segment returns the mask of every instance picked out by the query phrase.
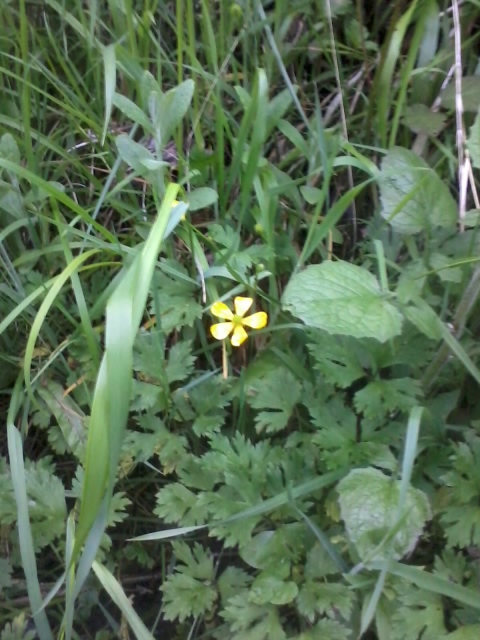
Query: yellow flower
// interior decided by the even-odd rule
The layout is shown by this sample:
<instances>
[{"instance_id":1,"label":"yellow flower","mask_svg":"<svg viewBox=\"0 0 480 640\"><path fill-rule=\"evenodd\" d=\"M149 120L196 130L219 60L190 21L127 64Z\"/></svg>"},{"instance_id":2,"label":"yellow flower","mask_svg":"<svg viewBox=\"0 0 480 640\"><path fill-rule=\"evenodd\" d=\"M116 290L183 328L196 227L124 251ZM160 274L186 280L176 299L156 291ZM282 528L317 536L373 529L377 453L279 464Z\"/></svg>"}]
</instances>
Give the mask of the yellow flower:
<instances>
[{"instance_id":1,"label":"yellow flower","mask_svg":"<svg viewBox=\"0 0 480 640\"><path fill-rule=\"evenodd\" d=\"M237 347L241 345L248 337L245 327L256 329L260 329L266 326L268 318L267 313L263 312L257 312L245 318L244 315L250 308L253 302L253 298L241 297L234 298L234 314L223 302L215 302L211 308L211 313L216 317L227 321L212 325L210 329L212 335L215 339L222 340L226 339L232 332L231 341L232 346Z\"/></svg>"},{"instance_id":2,"label":"yellow flower","mask_svg":"<svg viewBox=\"0 0 480 640\"><path fill-rule=\"evenodd\" d=\"M179 201L177 200L173 200L172 204L172 208L176 207L179 203ZM183 214L180 219L183 221L187 220L186 219L186 216L187 215Z\"/></svg>"}]
</instances>

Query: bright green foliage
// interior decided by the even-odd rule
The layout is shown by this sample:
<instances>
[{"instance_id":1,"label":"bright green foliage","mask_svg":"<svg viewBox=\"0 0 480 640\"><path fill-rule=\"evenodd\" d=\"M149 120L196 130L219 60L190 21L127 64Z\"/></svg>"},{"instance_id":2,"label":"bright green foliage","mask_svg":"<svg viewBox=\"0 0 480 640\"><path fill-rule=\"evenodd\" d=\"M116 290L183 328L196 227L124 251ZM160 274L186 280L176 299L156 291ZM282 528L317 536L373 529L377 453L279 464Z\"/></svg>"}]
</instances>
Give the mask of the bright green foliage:
<instances>
[{"instance_id":1,"label":"bright green foliage","mask_svg":"<svg viewBox=\"0 0 480 640\"><path fill-rule=\"evenodd\" d=\"M352 336L357 338L372 337L382 342L400 333L402 322L401 314L386 299L375 277L366 270L345 262L335 262L327 261L319 265L308 266L304 271L293 276L286 289L283 298L283 307L309 326L320 328L331 334L338 334Z\"/></svg>"},{"instance_id":2,"label":"bright green foliage","mask_svg":"<svg viewBox=\"0 0 480 640\"><path fill-rule=\"evenodd\" d=\"M351 636L351 631L338 622L338 621L326 619L322 619L311 629L295 637L295 640L348 640Z\"/></svg>"},{"instance_id":3,"label":"bright green foliage","mask_svg":"<svg viewBox=\"0 0 480 640\"><path fill-rule=\"evenodd\" d=\"M380 418L396 410L407 412L412 408L418 404L422 391L419 382L410 378L399 378L392 380L377 380L369 383L361 390L355 394L355 406L358 412L362 412L367 418Z\"/></svg>"},{"instance_id":4,"label":"bright green foliage","mask_svg":"<svg viewBox=\"0 0 480 640\"><path fill-rule=\"evenodd\" d=\"M444 483L448 488L449 504L443 511L441 518L445 526L447 538L450 546L466 547L472 544L476 545L480 544L480 508L478 504L478 498L480 487L480 438L473 436L466 442L455 445L452 456L452 469L442 478Z\"/></svg>"},{"instance_id":5,"label":"bright green foliage","mask_svg":"<svg viewBox=\"0 0 480 640\"><path fill-rule=\"evenodd\" d=\"M185 326L192 326L195 320L202 316L202 306L196 301L197 297L198 287L188 276L185 268L180 266L177 261L167 260L163 264L163 272L158 273L154 285L157 289L156 296L160 311L160 316L157 320L158 325L167 336L172 330L178 330ZM156 314L156 309L153 304L150 310L152 314ZM178 274L178 277L170 275L173 273Z\"/></svg>"},{"instance_id":6,"label":"bright green foliage","mask_svg":"<svg viewBox=\"0 0 480 640\"><path fill-rule=\"evenodd\" d=\"M390 552L393 558L400 558L413 550L425 524L431 517L430 505L425 494L418 489L410 488L407 494L404 510L399 523L397 523L400 492L400 483L375 469L354 469L339 484L337 488L342 515L350 538L362 560L385 558ZM394 526L398 527L391 543L384 540Z\"/></svg>"},{"instance_id":7,"label":"bright green foliage","mask_svg":"<svg viewBox=\"0 0 480 640\"><path fill-rule=\"evenodd\" d=\"M85 453L86 439L86 417L83 412L71 398L64 395L64 389L57 383L50 381L38 388L38 394L47 406L47 411L37 413L35 417L35 424L47 428L49 442L57 453L63 454L67 451L74 454L79 460L83 461ZM50 424L50 415L55 418L56 424Z\"/></svg>"},{"instance_id":8,"label":"bright green foliage","mask_svg":"<svg viewBox=\"0 0 480 640\"><path fill-rule=\"evenodd\" d=\"M306 618L313 624L318 614L334 618L339 614L344 618L348 619L352 610L355 598L353 593L346 585L333 583L328 583L321 581L307 580L302 586L297 601L297 606L300 614Z\"/></svg>"},{"instance_id":9,"label":"bright green foliage","mask_svg":"<svg viewBox=\"0 0 480 640\"><path fill-rule=\"evenodd\" d=\"M37 551L52 543L55 539L63 535L66 515L65 492L62 482L54 473L53 463L45 456L39 463L29 462L26 468L26 484L30 516L35 547ZM16 521L16 509L9 469L6 464L0 475L0 484L2 488L0 499L0 523L4 525L13 525Z\"/></svg>"},{"instance_id":10,"label":"bright green foliage","mask_svg":"<svg viewBox=\"0 0 480 640\"><path fill-rule=\"evenodd\" d=\"M214 566L212 557L200 544L195 544L191 550L184 542L174 542L173 549L177 562L174 573L168 577L162 588L164 596L164 603L165 619L172 620L177 618L181 621L190 616L197 616L206 614L212 609L218 596L214 581Z\"/></svg>"},{"instance_id":11,"label":"bright green foliage","mask_svg":"<svg viewBox=\"0 0 480 640\"><path fill-rule=\"evenodd\" d=\"M431 232L434 227L454 227L457 214L457 206L447 187L435 171L428 166L426 162L410 151L403 148L396 147L387 154L382 162L380 188L382 203L382 216L399 232L403 234L415 234L425 230Z\"/></svg>"},{"instance_id":12,"label":"bright green foliage","mask_svg":"<svg viewBox=\"0 0 480 640\"><path fill-rule=\"evenodd\" d=\"M265 409L257 414L255 420L257 433L265 430L268 434L280 431L286 427L296 404L300 398L301 389L300 385L291 372L283 368L276 368L269 371L258 381L250 386L248 392L251 397L250 402L251 406L256 409Z\"/></svg>"},{"instance_id":13,"label":"bright green foliage","mask_svg":"<svg viewBox=\"0 0 480 640\"><path fill-rule=\"evenodd\" d=\"M34 640L36 634L34 630L27 630L27 621L24 614L22 613L14 619L11 623L7 623L0 635L0 640Z\"/></svg>"},{"instance_id":14,"label":"bright green foliage","mask_svg":"<svg viewBox=\"0 0 480 640\"><path fill-rule=\"evenodd\" d=\"M393 640L416 639L436 640L446 635L444 604L440 595L420 590L410 585L405 585L399 592L399 601L393 616Z\"/></svg>"},{"instance_id":15,"label":"bright green foliage","mask_svg":"<svg viewBox=\"0 0 480 640\"><path fill-rule=\"evenodd\" d=\"M476 640L480 633L480 624L476 624L462 627L446 636L447 640Z\"/></svg>"},{"instance_id":16,"label":"bright green foliage","mask_svg":"<svg viewBox=\"0 0 480 640\"><path fill-rule=\"evenodd\" d=\"M249 602L259 605L263 605L269 603L277 605L285 605L293 601L296 597L298 593L298 588L295 582L288 580L284 580L273 572L264 571L259 574L250 587L249 598Z\"/></svg>"},{"instance_id":17,"label":"bright green foliage","mask_svg":"<svg viewBox=\"0 0 480 640\"><path fill-rule=\"evenodd\" d=\"M4 589L8 589L12 584L11 575L12 571L12 567L9 561L4 558L0 558L0 596Z\"/></svg>"},{"instance_id":18,"label":"bright green foliage","mask_svg":"<svg viewBox=\"0 0 480 640\"><path fill-rule=\"evenodd\" d=\"M230 636L232 640L244 640L247 638L254 640L285 640L287 636L283 629L277 608L272 605L258 605L250 602L249 592L245 589L229 599L227 604L222 612L222 616L229 624L232 635Z\"/></svg>"},{"instance_id":19,"label":"bright green foliage","mask_svg":"<svg viewBox=\"0 0 480 640\"><path fill-rule=\"evenodd\" d=\"M445 114L438 112L433 112L424 104L413 104L406 109L404 120L404 124L410 128L415 133L422 133L432 137L437 137L444 128L446 124L446 119Z\"/></svg>"},{"instance_id":20,"label":"bright green foliage","mask_svg":"<svg viewBox=\"0 0 480 640\"><path fill-rule=\"evenodd\" d=\"M244 2L64 3L48 0L38 21L29 3L0 2L2 116L0 120L0 385L9 439L0 456L0 588L9 618L0 640L31 638L25 624L55 582L44 610L56 637L107 640L114 637L238 640L418 640L478 638L480 448L478 386L479 210L468 211L460 233L455 111L456 84L452 67L453 14L433 0L398 3L333 0L326 2ZM211 339L211 304L222 299L231 307L235 296L253 297L252 310L268 312L268 325L238 348ZM479 78L473 74L462 79L472 171L468 176L466 207L474 207L479 155ZM480 22L478 2L460 2L462 65L471 74L478 66L475 38L467 27ZM72 545L85 554L62 582ZM95 559L97 576L86 575Z\"/></svg>"},{"instance_id":21,"label":"bright green foliage","mask_svg":"<svg viewBox=\"0 0 480 640\"><path fill-rule=\"evenodd\" d=\"M315 361L315 367L327 383L343 388L347 388L354 382L364 377L365 373L364 369L368 364L370 360L367 347L361 341L346 337L332 337L319 331L313 335L315 341L308 345L309 350Z\"/></svg>"}]
</instances>

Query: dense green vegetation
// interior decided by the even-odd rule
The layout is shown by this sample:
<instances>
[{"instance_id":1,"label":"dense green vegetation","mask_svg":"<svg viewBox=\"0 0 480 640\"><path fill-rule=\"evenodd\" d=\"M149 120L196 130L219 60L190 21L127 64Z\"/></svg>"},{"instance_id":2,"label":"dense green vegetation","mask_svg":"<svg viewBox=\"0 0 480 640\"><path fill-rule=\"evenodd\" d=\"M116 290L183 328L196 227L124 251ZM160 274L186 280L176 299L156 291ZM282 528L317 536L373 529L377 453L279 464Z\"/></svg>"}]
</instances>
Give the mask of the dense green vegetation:
<instances>
[{"instance_id":1,"label":"dense green vegetation","mask_svg":"<svg viewBox=\"0 0 480 640\"><path fill-rule=\"evenodd\" d=\"M479 2L296 0L63 1L4 0L0 5L0 327L2 432L0 445L0 640L71 638L274 640L341 640L361 637L382 640L475 640L480 637L480 431L478 321L480 282L477 185L480 156Z\"/></svg>"}]
</instances>

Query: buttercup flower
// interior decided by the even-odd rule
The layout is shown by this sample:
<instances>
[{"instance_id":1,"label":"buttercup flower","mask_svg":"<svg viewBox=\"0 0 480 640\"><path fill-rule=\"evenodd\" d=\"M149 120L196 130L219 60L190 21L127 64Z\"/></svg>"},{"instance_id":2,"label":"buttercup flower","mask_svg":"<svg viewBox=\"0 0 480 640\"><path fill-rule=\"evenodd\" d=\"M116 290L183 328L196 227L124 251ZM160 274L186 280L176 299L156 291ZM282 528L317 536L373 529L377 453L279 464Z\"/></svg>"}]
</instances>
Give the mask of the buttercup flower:
<instances>
[{"instance_id":1,"label":"buttercup flower","mask_svg":"<svg viewBox=\"0 0 480 640\"><path fill-rule=\"evenodd\" d=\"M211 313L216 317L227 321L212 325L210 329L212 335L215 339L224 340L231 334L231 345L238 348L248 337L245 327L256 329L260 329L266 326L268 318L267 313L263 312L258 312L244 318L245 313L249 310L253 302L253 298L241 297L234 298L234 313L223 302L215 302L211 308Z\"/></svg>"}]
</instances>

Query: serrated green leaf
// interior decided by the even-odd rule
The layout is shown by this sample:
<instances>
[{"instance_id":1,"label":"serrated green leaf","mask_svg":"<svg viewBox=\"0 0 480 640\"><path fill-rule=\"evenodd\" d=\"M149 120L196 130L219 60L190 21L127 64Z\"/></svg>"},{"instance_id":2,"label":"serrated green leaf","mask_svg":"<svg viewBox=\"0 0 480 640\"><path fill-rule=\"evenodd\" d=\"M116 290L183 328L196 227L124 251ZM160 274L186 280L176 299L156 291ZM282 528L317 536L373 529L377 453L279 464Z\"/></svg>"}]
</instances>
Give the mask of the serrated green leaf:
<instances>
[{"instance_id":1,"label":"serrated green leaf","mask_svg":"<svg viewBox=\"0 0 480 640\"><path fill-rule=\"evenodd\" d=\"M24 613L22 613L15 617L11 623L7 623L0 635L0 640L33 640L38 636L34 630L27 630L27 621Z\"/></svg>"},{"instance_id":2,"label":"serrated green leaf","mask_svg":"<svg viewBox=\"0 0 480 640\"><path fill-rule=\"evenodd\" d=\"M362 366L362 356L365 350L364 345L359 341L349 337L342 338L330 336L320 332L315 332L312 337L316 340L308 344L308 349L315 361L315 369L321 373L328 384L339 386L341 388L347 388L355 381L365 376L365 372Z\"/></svg>"},{"instance_id":3,"label":"serrated green leaf","mask_svg":"<svg viewBox=\"0 0 480 640\"><path fill-rule=\"evenodd\" d=\"M174 546L175 553L184 564L177 564L175 573L168 576L162 587L164 616L165 620L173 620L177 619L182 622L189 617L195 617L209 613L214 606L218 596L214 581L214 573L213 558L200 545L196 544L193 551L183 542L176 542Z\"/></svg>"},{"instance_id":4,"label":"serrated green leaf","mask_svg":"<svg viewBox=\"0 0 480 640\"><path fill-rule=\"evenodd\" d=\"M222 602L225 604L229 599L245 589L253 579L248 573L237 567L229 566L223 572L217 581L218 587Z\"/></svg>"},{"instance_id":5,"label":"serrated green leaf","mask_svg":"<svg viewBox=\"0 0 480 640\"><path fill-rule=\"evenodd\" d=\"M249 602L248 598L249 592L246 590L230 598L221 615L228 622L233 635L230 636L231 640L286 640L286 635L280 620L278 608L271 605L260 606Z\"/></svg>"},{"instance_id":6,"label":"serrated green leaf","mask_svg":"<svg viewBox=\"0 0 480 640\"><path fill-rule=\"evenodd\" d=\"M297 606L300 613L313 623L318 613L327 615L331 618L339 613L343 618L348 619L354 603L354 593L347 585L339 583L331 583L309 580L307 580L302 586L297 599Z\"/></svg>"},{"instance_id":7,"label":"serrated green leaf","mask_svg":"<svg viewBox=\"0 0 480 640\"><path fill-rule=\"evenodd\" d=\"M249 592L249 601L258 605L262 605L270 603L278 606L285 605L293 601L296 597L298 593L298 588L295 582L288 580L284 580L278 576L269 574L263 571L254 581Z\"/></svg>"},{"instance_id":8,"label":"serrated green leaf","mask_svg":"<svg viewBox=\"0 0 480 640\"><path fill-rule=\"evenodd\" d=\"M265 431L269 433L277 432L286 427L295 406L300 401L301 388L299 383L289 370L282 368L272 369L260 379L251 384L249 389L250 401L251 406L256 409L269 409L269 411L262 411L255 418L257 432Z\"/></svg>"},{"instance_id":9,"label":"serrated green leaf","mask_svg":"<svg viewBox=\"0 0 480 640\"><path fill-rule=\"evenodd\" d=\"M364 414L366 418L379 418L387 414L397 410L406 412L418 404L418 400L423 394L419 381L409 378L395 378L397 379L386 380L378 379L368 383L366 386L355 394L354 403L357 411Z\"/></svg>"},{"instance_id":10,"label":"serrated green leaf","mask_svg":"<svg viewBox=\"0 0 480 640\"><path fill-rule=\"evenodd\" d=\"M302 633L294 638L297 640L348 640L351 636L351 631L339 622L335 620L326 619L322 619L311 629Z\"/></svg>"},{"instance_id":11,"label":"serrated green leaf","mask_svg":"<svg viewBox=\"0 0 480 640\"><path fill-rule=\"evenodd\" d=\"M190 341L184 341L177 343L170 348L168 352L168 360L165 371L169 384L176 382L185 380L192 372L196 358L192 354L192 345Z\"/></svg>"},{"instance_id":12,"label":"serrated green leaf","mask_svg":"<svg viewBox=\"0 0 480 640\"><path fill-rule=\"evenodd\" d=\"M422 638L422 640L437 640L445 637L446 630L445 625L445 608L441 598L438 594L419 589L408 585L402 589L399 597L400 602L395 611L392 620L393 640L401 640Z\"/></svg>"},{"instance_id":13,"label":"serrated green leaf","mask_svg":"<svg viewBox=\"0 0 480 640\"><path fill-rule=\"evenodd\" d=\"M341 261L335 262L327 261L321 264L309 266L304 271L294 275L288 284L283 296L283 307L309 326L325 330L329 333L347 335L358 338L371 337L383 342L401 333L402 315L386 299L375 277L364 268Z\"/></svg>"},{"instance_id":14,"label":"serrated green leaf","mask_svg":"<svg viewBox=\"0 0 480 640\"><path fill-rule=\"evenodd\" d=\"M457 213L457 207L455 201L448 188L437 173L421 158L411 151L400 147L393 147L383 159L379 181L382 206L381 214L398 232L409 235L432 229L437 226L449 228L455 228Z\"/></svg>"},{"instance_id":15,"label":"serrated green leaf","mask_svg":"<svg viewBox=\"0 0 480 640\"><path fill-rule=\"evenodd\" d=\"M398 559L413 550L425 524L431 517L431 511L427 496L422 491L410 487L407 494L404 515L401 523L397 523L401 483L391 478L374 468L352 470L338 485L339 501L342 515L350 540L355 546L362 560L386 558L390 550L392 557ZM399 526L389 545L379 548L380 543L391 531L395 525ZM374 551L376 556L370 557Z\"/></svg>"}]
</instances>

